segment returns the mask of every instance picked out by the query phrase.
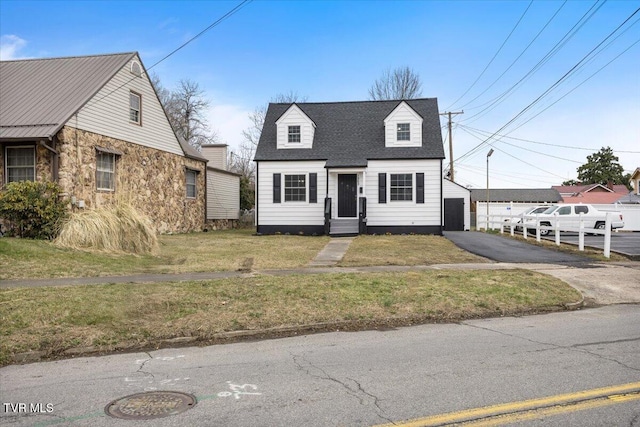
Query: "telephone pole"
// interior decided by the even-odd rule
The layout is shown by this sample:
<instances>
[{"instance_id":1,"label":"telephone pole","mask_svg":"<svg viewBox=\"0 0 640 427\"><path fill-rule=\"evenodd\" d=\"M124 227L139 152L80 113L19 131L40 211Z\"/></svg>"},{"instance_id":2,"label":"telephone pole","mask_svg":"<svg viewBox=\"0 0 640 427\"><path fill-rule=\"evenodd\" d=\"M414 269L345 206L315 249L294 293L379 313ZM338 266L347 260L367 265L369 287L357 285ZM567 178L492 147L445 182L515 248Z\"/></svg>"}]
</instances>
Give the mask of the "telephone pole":
<instances>
[{"instance_id":1,"label":"telephone pole","mask_svg":"<svg viewBox=\"0 0 640 427\"><path fill-rule=\"evenodd\" d=\"M444 115L448 116L448 121L449 143L450 167L450 175L451 181L454 181L454 172L453 153L452 130L452 115L464 114L464 110L459 112L448 112L440 113L440 115Z\"/></svg>"}]
</instances>

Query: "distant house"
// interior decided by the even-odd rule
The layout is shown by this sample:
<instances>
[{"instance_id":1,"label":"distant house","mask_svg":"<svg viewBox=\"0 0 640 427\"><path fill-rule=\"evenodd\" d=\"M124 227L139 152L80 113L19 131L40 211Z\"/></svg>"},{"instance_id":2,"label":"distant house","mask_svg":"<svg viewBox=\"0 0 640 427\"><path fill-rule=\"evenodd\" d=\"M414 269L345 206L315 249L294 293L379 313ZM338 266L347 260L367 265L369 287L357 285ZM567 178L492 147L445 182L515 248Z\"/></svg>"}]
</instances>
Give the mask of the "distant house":
<instances>
[{"instance_id":1,"label":"distant house","mask_svg":"<svg viewBox=\"0 0 640 427\"><path fill-rule=\"evenodd\" d=\"M183 232L202 229L205 221L205 185L207 174L206 159L190 146L177 138L171 127L138 54L132 53L0 62L0 184L23 180L54 181L60 185L71 204L77 209L98 207L118 197L130 199L140 211L148 215L160 232Z\"/></svg>"},{"instance_id":2,"label":"distant house","mask_svg":"<svg viewBox=\"0 0 640 427\"><path fill-rule=\"evenodd\" d=\"M201 153L209 162L207 165L207 181L206 192L207 214L207 225L211 225L215 228L231 228L235 226L239 218L240 210L240 174L235 173L228 171L228 146L225 144L203 144Z\"/></svg>"},{"instance_id":3,"label":"distant house","mask_svg":"<svg viewBox=\"0 0 640 427\"><path fill-rule=\"evenodd\" d=\"M489 203L507 203L512 202L538 205L551 204L562 202L562 198L556 189L497 189L489 188ZM471 189L471 202L475 204L477 202L487 202L487 189Z\"/></svg>"},{"instance_id":4,"label":"distant house","mask_svg":"<svg viewBox=\"0 0 640 427\"><path fill-rule=\"evenodd\" d=\"M626 196L629 192L625 185L615 185L611 184L606 186L599 184L587 184L585 185L559 186L552 186L552 188L558 191L562 197L562 203L569 203L602 204L609 204L617 202L621 197Z\"/></svg>"},{"instance_id":5,"label":"distant house","mask_svg":"<svg viewBox=\"0 0 640 427\"><path fill-rule=\"evenodd\" d=\"M443 226L443 182L442 163L444 156L437 100L432 98L409 100L319 103L269 104L255 157L257 165L256 220L258 233L326 234L394 233L442 234Z\"/></svg>"},{"instance_id":6,"label":"distant house","mask_svg":"<svg viewBox=\"0 0 640 427\"><path fill-rule=\"evenodd\" d=\"M626 195L620 198L617 202L623 204L640 204L640 167L638 167L631 176L631 183L633 190Z\"/></svg>"}]
</instances>

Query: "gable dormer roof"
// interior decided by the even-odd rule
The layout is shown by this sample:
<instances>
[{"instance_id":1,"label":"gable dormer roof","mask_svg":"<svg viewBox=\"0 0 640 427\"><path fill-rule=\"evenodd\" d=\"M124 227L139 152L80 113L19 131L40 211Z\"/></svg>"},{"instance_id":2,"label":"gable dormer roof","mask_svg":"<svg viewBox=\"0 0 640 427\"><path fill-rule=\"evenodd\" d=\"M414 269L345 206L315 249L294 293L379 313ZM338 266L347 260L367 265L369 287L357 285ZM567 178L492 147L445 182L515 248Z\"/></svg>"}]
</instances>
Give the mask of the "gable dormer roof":
<instances>
[{"instance_id":1,"label":"gable dormer roof","mask_svg":"<svg viewBox=\"0 0 640 427\"><path fill-rule=\"evenodd\" d=\"M365 166L368 160L381 159L444 159L444 153L437 102L435 97L402 101L422 117L422 145L418 147L385 147L385 120L389 115L402 102L398 100L321 103L299 103L295 104L317 125L312 149L277 149L277 129L276 122L293 104L273 103L269 105L265 118L265 122L255 156L255 161L282 160L326 160L326 167L355 166Z\"/></svg>"}]
</instances>

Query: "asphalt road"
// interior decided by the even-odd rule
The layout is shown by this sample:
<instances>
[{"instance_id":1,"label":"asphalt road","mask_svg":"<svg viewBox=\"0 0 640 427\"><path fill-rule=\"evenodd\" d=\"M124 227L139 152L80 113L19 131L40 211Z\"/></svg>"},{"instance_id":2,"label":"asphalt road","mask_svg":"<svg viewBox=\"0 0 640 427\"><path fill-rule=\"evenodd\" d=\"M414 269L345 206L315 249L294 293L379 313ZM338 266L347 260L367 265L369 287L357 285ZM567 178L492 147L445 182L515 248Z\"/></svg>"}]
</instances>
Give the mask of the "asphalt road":
<instances>
[{"instance_id":1,"label":"asphalt road","mask_svg":"<svg viewBox=\"0 0 640 427\"><path fill-rule=\"evenodd\" d=\"M443 235L459 247L467 251L498 262L517 263L538 263L561 264L571 264L590 263L590 259L533 245L504 236L480 232L463 231L457 232L446 231Z\"/></svg>"},{"instance_id":2,"label":"asphalt road","mask_svg":"<svg viewBox=\"0 0 640 427\"><path fill-rule=\"evenodd\" d=\"M611 240L611 250L628 256L634 259L636 258L640 259L640 233L632 232L620 232L616 233L612 233ZM600 249L604 249L604 235L585 235L584 245ZM568 232L561 232L561 242L578 245L579 241L579 237L578 233ZM552 241L556 239L553 234L545 237L545 238Z\"/></svg>"},{"instance_id":3,"label":"asphalt road","mask_svg":"<svg viewBox=\"0 0 640 427\"><path fill-rule=\"evenodd\" d=\"M490 405L501 405L505 413L501 422L515 422L519 408L530 407L529 418L518 426L632 426L640 421L640 305L615 305L593 309L536 316L468 321L460 324L425 325L394 330L351 333L338 332L273 340L196 348L170 349L0 368L0 401L14 405L0 407L0 424L15 426L214 426L236 427L252 426L374 426L391 422L407 426L406 421L448 413L448 421L466 414L472 418L485 417ZM104 407L114 400L140 391L169 390L194 394L198 403L184 413L146 422L113 419L104 414ZM11 412L19 404L41 404L44 414ZM582 403L555 406L569 398ZM603 397L597 401L584 397L593 394ZM577 392L604 388L586 394Z\"/></svg>"}]
</instances>

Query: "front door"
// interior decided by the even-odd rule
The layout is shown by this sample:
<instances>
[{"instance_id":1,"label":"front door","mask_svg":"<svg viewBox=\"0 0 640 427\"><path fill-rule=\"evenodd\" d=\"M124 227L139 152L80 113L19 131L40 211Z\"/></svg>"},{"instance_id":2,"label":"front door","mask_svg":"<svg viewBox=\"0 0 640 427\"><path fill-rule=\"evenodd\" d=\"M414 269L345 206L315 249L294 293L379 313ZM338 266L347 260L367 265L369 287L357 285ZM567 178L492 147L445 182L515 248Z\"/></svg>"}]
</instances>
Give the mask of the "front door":
<instances>
[{"instance_id":1,"label":"front door","mask_svg":"<svg viewBox=\"0 0 640 427\"><path fill-rule=\"evenodd\" d=\"M353 217L357 217L357 174L338 174L338 217L342 218Z\"/></svg>"}]
</instances>

